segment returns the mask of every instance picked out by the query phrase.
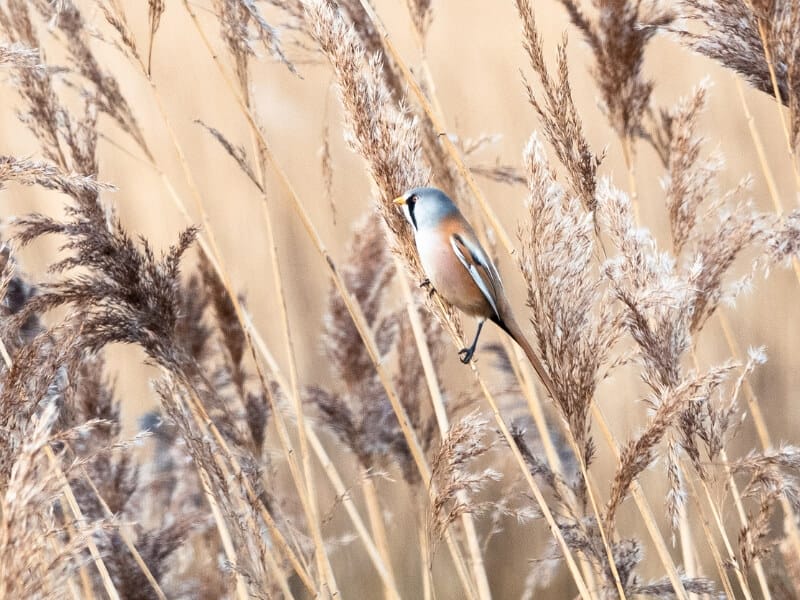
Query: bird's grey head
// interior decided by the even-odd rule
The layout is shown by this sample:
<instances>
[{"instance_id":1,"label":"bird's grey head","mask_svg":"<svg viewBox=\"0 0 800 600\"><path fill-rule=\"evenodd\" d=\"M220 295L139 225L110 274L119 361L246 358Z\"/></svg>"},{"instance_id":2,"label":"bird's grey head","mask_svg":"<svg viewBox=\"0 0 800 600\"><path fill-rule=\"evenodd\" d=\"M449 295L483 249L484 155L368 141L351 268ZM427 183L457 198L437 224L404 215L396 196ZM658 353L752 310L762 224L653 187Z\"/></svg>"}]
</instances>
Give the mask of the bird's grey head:
<instances>
[{"instance_id":1,"label":"bird's grey head","mask_svg":"<svg viewBox=\"0 0 800 600\"><path fill-rule=\"evenodd\" d=\"M441 190L431 187L418 187L410 190L393 201L401 206L405 217L416 232L437 225L445 217L458 211L458 209L449 197Z\"/></svg>"}]
</instances>

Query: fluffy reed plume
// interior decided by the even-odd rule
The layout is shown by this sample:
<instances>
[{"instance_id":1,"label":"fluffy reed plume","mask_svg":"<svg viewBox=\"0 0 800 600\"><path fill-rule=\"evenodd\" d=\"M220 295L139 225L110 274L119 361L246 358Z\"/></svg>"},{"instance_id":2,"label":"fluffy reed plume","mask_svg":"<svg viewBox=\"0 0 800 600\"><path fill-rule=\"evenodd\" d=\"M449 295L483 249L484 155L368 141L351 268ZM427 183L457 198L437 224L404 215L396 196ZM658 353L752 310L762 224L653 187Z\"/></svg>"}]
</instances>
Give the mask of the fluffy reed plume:
<instances>
[{"instance_id":1,"label":"fluffy reed plume","mask_svg":"<svg viewBox=\"0 0 800 600\"><path fill-rule=\"evenodd\" d=\"M122 93L116 77L111 73L103 69L90 46L91 32L88 28L78 7L70 0L66 0L54 4L44 0L36 0L35 7L44 18L56 24L67 41L66 45L72 69L83 78L75 84L82 88L90 84L88 92L91 96L98 111L112 119L122 131L131 137L146 154L150 155L145 139L133 111Z\"/></svg>"},{"instance_id":2,"label":"fluffy reed plume","mask_svg":"<svg viewBox=\"0 0 800 600\"><path fill-rule=\"evenodd\" d=\"M690 97L680 102L673 111L666 111L663 117L665 138L668 142L662 155L666 158L666 173L662 184L666 191L666 202L669 214L673 248L676 255L681 255L687 242L694 232L697 222L700 205L707 199L716 193L715 176L722 166L721 156L702 160L700 155L703 140L696 132L698 118L704 107L708 91L705 84L701 84Z\"/></svg>"},{"instance_id":3,"label":"fluffy reed plume","mask_svg":"<svg viewBox=\"0 0 800 600\"><path fill-rule=\"evenodd\" d=\"M465 513L481 514L496 505L491 502L481 502L477 495L492 482L500 481L502 475L492 467L479 468L475 463L491 451L496 442L487 438L487 420L473 413L453 424L434 455L432 462L432 478L437 490L436 497L432 500L428 515L428 533L435 542L440 542L448 528Z\"/></svg>"},{"instance_id":4,"label":"fluffy reed plume","mask_svg":"<svg viewBox=\"0 0 800 600\"><path fill-rule=\"evenodd\" d=\"M738 186L725 193L720 193L716 182L724 162L717 153L705 159L701 154L704 139L696 134L697 120L706 103L707 87L701 83L688 99L681 100L675 108L665 113L664 126L666 130L664 137L670 141L666 147L667 173L663 181L669 213L673 247L676 257L686 261L686 279L695 290L691 331L698 331L723 299L731 301L741 289L742 283L724 285L723 278L738 256L749 247L761 246L768 237L773 218L755 211L749 201L740 199L750 187L750 178L743 179Z\"/></svg>"},{"instance_id":5,"label":"fluffy reed plume","mask_svg":"<svg viewBox=\"0 0 800 600\"><path fill-rule=\"evenodd\" d=\"M794 210L781 219L766 231L766 245L768 257L768 264L783 264L788 266L792 260L800 254L800 210Z\"/></svg>"},{"instance_id":6,"label":"fluffy reed plume","mask_svg":"<svg viewBox=\"0 0 800 600\"><path fill-rule=\"evenodd\" d=\"M91 276L69 277L44 285L41 293L28 302L27 312L44 312L63 305L80 307L83 319L82 342L87 350L95 351L112 342L137 343L157 362L173 368L182 362L180 351L169 342L178 318L176 299L180 258L195 238L195 230L189 228L163 258L158 259L145 241L140 249L114 217L108 218L100 203L77 200L81 203L70 207L71 220L60 222L42 215L19 218L17 238L22 244L27 244L46 234L61 234L69 237L65 245L75 253L52 266L55 272L66 272L79 265L92 265L95 269Z\"/></svg>"},{"instance_id":7,"label":"fluffy reed plume","mask_svg":"<svg viewBox=\"0 0 800 600\"><path fill-rule=\"evenodd\" d=\"M646 78L642 71L646 46L658 29L670 23L675 17L674 13L656 2L645 5L639 0L592 0L598 14L593 18L588 17L583 10L581 0L560 0L569 14L574 25L579 28L594 56L595 62L592 73L603 101L602 107L613 129L621 139L629 142L641 134L642 119L649 106L654 82Z\"/></svg>"},{"instance_id":8,"label":"fluffy reed plume","mask_svg":"<svg viewBox=\"0 0 800 600\"><path fill-rule=\"evenodd\" d=\"M378 53L368 58L354 27L346 22L338 9L322 0L311 0L306 5L306 20L312 35L328 58L334 70L341 101L345 109L347 140L353 149L365 160L370 174L379 192L378 211L389 229L391 249L401 255L414 280L420 282L425 279L416 251L411 230L391 200L406 190L427 183L431 177L429 168L423 158L417 130L418 124L403 107L396 104L383 79L381 58ZM428 306L447 323L454 324L457 331L461 324L452 308L432 303L429 297Z\"/></svg>"},{"instance_id":9,"label":"fluffy reed plume","mask_svg":"<svg viewBox=\"0 0 800 600\"><path fill-rule=\"evenodd\" d=\"M698 32L680 31L681 36L692 49L717 61L724 66L738 73L754 87L775 98L791 109L791 143L796 147L800 130L800 47L800 8L796 3L777 0L758 0L751 2L744 0L684 0L687 17L702 24L703 28Z\"/></svg>"},{"instance_id":10,"label":"fluffy reed plume","mask_svg":"<svg viewBox=\"0 0 800 600\"><path fill-rule=\"evenodd\" d=\"M340 98L347 114L348 141L366 162L370 173L380 193L378 208L392 235L393 248L402 254L420 282L424 279L416 254L411 234L401 214L392 203L392 199L407 189L424 184L430 179L429 170L422 160L415 122L407 112L392 102L390 93L383 80L381 58L376 54L368 57L353 27L347 23L337 9L322 0L313 0L306 4L307 18L312 34L331 63L336 75Z\"/></svg>"},{"instance_id":11,"label":"fluffy reed plume","mask_svg":"<svg viewBox=\"0 0 800 600\"><path fill-rule=\"evenodd\" d=\"M540 352L554 386L554 398L582 454L581 459L588 466L594 453L588 417L597 384L603 376L601 368L608 360L610 351L622 333L618 313L593 264L595 241L592 215L585 210L577 198L570 198L556 181L538 138L534 134L525 149L524 157L528 178L528 196L529 224L524 234L521 264L527 281L528 305Z\"/></svg>"},{"instance_id":12,"label":"fluffy reed plume","mask_svg":"<svg viewBox=\"0 0 800 600\"><path fill-rule=\"evenodd\" d=\"M572 192L581 199L587 210L594 211L596 204L595 191L597 184L597 173L602 157L593 153L585 137L580 117L575 106L569 81L569 72L566 53L566 38L558 46L557 78L551 76L546 65L542 48L542 40L538 30L532 4L527 0L515 0L523 26L524 44L531 66L539 78L544 97L540 99L530 84L524 79L529 101L541 119L544 136L553 147L559 160L566 168Z\"/></svg>"},{"instance_id":13,"label":"fluffy reed plume","mask_svg":"<svg viewBox=\"0 0 800 600\"><path fill-rule=\"evenodd\" d=\"M670 428L678 423L680 415L693 403L706 403L711 401L711 395L723 382L734 366L725 364L704 374L690 375L679 385L664 389L661 396L654 396L647 401L654 409L653 415L643 431L633 440L629 441L622 450L620 462L611 487L611 495L607 505L605 518L609 528L613 528L617 510L629 492L631 483L658 458L657 446L664 438Z\"/></svg>"},{"instance_id":14,"label":"fluffy reed plume","mask_svg":"<svg viewBox=\"0 0 800 600\"><path fill-rule=\"evenodd\" d=\"M796 512L800 507L800 490L797 474L800 469L800 452L797 447L788 445L762 453L752 452L732 465L735 472L748 474L749 481L744 490L744 497L755 500L756 507L755 514L749 512L747 525L742 528L739 534L739 551L745 565L750 565L755 560L768 554L775 548L769 538L771 531L771 519L780 498L787 498Z\"/></svg>"},{"instance_id":15,"label":"fluffy reed plume","mask_svg":"<svg viewBox=\"0 0 800 600\"><path fill-rule=\"evenodd\" d=\"M38 185L44 188L60 191L68 195L98 194L102 190L113 190L115 186L105 183L96 182L94 175L67 174L62 171L55 165L46 161L27 159L20 159L9 156L1 156L0 161L0 191L6 182L15 182L25 185Z\"/></svg>"},{"instance_id":16,"label":"fluffy reed plume","mask_svg":"<svg viewBox=\"0 0 800 600\"><path fill-rule=\"evenodd\" d=\"M634 227L630 204L624 195L605 184L600 189L601 205L605 213L606 227L621 256L606 262L605 271L614 292L624 307L623 322L629 334L637 344L643 379L653 391L651 402L656 412L649 425L625 450L612 486L612 496L607 508L606 521L611 527L616 509L627 494L632 481L657 458L656 448L695 395L702 401L707 401L712 390L721 382L712 378L707 386L699 375L682 382L681 358L691 344L690 327L692 316L692 289L674 271L673 259L665 253L657 252L654 242L647 232ZM677 503L684 495L674 488L675 493L668 498ZM669 509L674 521L679 505L673 504ZM672 477L673 484L678 484L677 478Z\"/></svg>"},{"instance_id":17,"label":"fluffy reed plume","mask_svg":"<svg viewBox=\"0 0 800 600\"><path fill-rule=\"evenodd\" d=\"M8 482L4 484L0 502L0 595L7 598L61 597L82 561L81 552L86 548L86 538L94 533L95 525L77 524L69 534L59 516L61 512L55 499L61 488L61 473L58 462L49 460L46 451L50 444L59 440L52 430L58 415L56 404L50 404L41 414L31 420L25 428L24 442L17 451L12 465Z\"/></svg>"},{"instance_id":18,"label":"fluffy reed plume","mask_svg":"<svg viewBox=\"0 0 800 600\"><path fill-rule=\"evenodd\" d=\"M34 49L29 48L19 43L14 43L8 44L2 43L0 46L0 66L5 65L25 66L29 68L33 68L37 66L38 52Z\"/></svg>"},{"instance_id":19,"label":"fluffy reed plume","mask_svg":"<svg viewBox=\"0 0 800 600\"><path fill-rule=\"evenodd\" d=\"M337 4L342 17L352 25L352 32L358 40L367 56L380 60L382 66L376 73L381 79L392 102L396 104L404 102L406 96L408 84L401 69L396 63L392 54L386 47L386 41L371 18L361 0L343 0ZM418 121L416 131L423 155L430 166L432 180L440 187L450 191L452 197L460 198L463 185L457 170L450 160L444 144L429 115L418 104L413 104L408 107ZM428 26L432 20L432 3L428 0L406 0L418 37L418 41L424 54ZM428 81L422 81L421 85L426 86Z\"/></svg>"}]
</instances>

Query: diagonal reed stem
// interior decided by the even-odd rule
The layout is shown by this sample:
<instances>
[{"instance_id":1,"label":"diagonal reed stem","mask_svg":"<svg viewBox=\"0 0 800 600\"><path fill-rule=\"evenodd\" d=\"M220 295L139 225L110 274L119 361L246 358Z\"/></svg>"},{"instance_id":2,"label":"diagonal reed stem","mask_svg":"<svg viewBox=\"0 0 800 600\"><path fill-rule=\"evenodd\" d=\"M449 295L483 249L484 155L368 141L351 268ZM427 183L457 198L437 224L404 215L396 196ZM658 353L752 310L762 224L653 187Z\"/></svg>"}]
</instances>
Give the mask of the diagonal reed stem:
<instances>
[{"instance_id":1,"label":"diagonal reed stem","mask_svg":"<svg viewBox=\"0 0 800 600\"><path fill-rule=\"evenodd\" d=\"M717 544L714 540L706 512L703 510L702 505L693 481L687 480L692 492L691 497L694 504L697 509L698 518L703 528L704 534L709 543L709 547L723 587L725 591L727 598L736 598L733 588L733 586L728 575L728 570L723 560Z\"/></svg>"},{"instance_id":2,"label":"diagonal reed stem","mask_svg":"<svg viewBox=\"0 0 800 600\"><path fill-rule=\"evenodd\" d=\"M274 285L278 294L282 328L286 345L289 366L291 398L293 398L302 463L305 476L305 487L304 491L307 496L310 512L315 525L312 527L313 535L319 536L319 542L316 546L317 568L327 577L330 587L330 596L339 595L335 577L332 568L325 552L320 530L317 524L319 520L319 510L308 446L303 405L299 388L298 377L294 346L290 326L277 243L274 232L272 219L269 209L266 193L266 167L261 160L257 160L258 175L262 187L261 202L262 214L268 237ZM256 154L259 158L263 156L263 149L259 148ZM251 131L254 146L259 143Z\"/></svg>"}]
</instances>

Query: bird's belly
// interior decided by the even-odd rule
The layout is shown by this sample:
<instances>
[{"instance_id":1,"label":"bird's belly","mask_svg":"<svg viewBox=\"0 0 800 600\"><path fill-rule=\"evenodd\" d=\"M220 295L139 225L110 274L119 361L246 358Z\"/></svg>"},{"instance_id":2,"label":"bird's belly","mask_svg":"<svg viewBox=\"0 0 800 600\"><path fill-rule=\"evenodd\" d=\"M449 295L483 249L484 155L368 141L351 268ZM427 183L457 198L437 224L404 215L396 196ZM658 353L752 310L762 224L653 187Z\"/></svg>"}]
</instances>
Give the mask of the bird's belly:
<instances>
[{"instance_id":1,"label":"bird's belly","mask_svg":"<svg viewBox=\"0 0 800 600\"><path fill-rule=\"evenodd\" d=\"M433 287L446 301L468 314L487 318L492 312L491 306L473 279L468 271L455 254L453 249L447 241L426 238L416 240L418 252L423 269Z\"/></svg>"}]
</instances>

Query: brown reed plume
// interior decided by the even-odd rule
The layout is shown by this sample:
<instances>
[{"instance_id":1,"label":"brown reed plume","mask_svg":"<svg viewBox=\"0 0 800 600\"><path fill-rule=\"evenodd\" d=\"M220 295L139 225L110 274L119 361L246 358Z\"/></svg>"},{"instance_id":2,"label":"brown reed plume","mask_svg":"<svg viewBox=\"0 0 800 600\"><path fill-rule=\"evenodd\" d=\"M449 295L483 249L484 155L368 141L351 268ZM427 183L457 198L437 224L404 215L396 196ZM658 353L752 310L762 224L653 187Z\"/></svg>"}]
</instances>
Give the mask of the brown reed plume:
<instances>
[{"instance_id":1,"label":"brown reed plume","mask_svg":"<svg viewBox=\"0 0 800 600\"><path fill-rule=\"evenodd\" d=\"M554 399L575 438L584 464L589 465L594 454L594 445L589 432L589 411L597 385L603 374L601 370L622 332L618 311L593 266L595 239L592 216L573 198L569 198L556 181L538 138L534 134L525 150L524 157L528 178L528 194L529 224L523 238L523 250L520 261L527 280L528 304L540 351L555 389Z\"/></svg>"},{"instance_id":2,"label":"brown reed plume","mask_svg":"<svg viewBox=\"0 0 800 600\"><path fill-rule=\"evenodd\" d=\"M435 542L441 541L447 528L465 513L479 514L495 507L496 503L490 502L481 502L478 497L479 493L491 483L499 481L503 476L492 467L479 468L477 464L479 459L491 451L496 442L487 436L487 420L472 412L453 425L437 450L432 462L432 476L437 485L437 493L430 506L428 517L429 533Z\"/></svg>"},{"instance_id":3,"label":"brown reed plume","mask_svg":"<svg viewBox=\"0 0 800 600\"><path fill-rule=\"evenodd\" d=\"M680 34L692 49L717 61L724 66L738 73L754 87L771 96L788 107L791 116L790 139L793 146L797 145L800 123L798 116L800 105L800 44L798 37L800 30L800 9L795 3L772 0L725 0L718 2L706 0L685 0L684 5L687 17L702 24L704 28L699 33L681 29Z\"/></svg>"},{"instance_id":4,"label":"brown reed plume","mask_svg":"<svg viewBox=\"0 0 800 600\"><path fill-rule=\"evenodd\" d=\"M379 54L368 56L353 26L344 19L340 10L321 0L315 0L306 4L307 23L310 32L328 58L335 72L341 101L346 111L346 137L349 144L365 161L372 179L379 192L377 208L390 233L391 250L401 255L414 280L421 282L425 279L417 255L411 231L392 200L404 191L427 183L431 177L419 140L417 122L399 100L394 101L382 75L382 60ZM451 307L432 302L429 297L428 305L447 322L459 327L460 322Z\"/></svg>"},{"instance_id":5,"label":"brown reed plume","mask_svg":"<svg viewBox=\"0 0 800 600\"><path fill-rule=\"evenodd\" d=\"M641 134L642 119L650 104L653 87L653 81L646 78L642 72L646 46L659 29L673 21L675 14L658 2L644 3L639 0L593 0L592 4L597 16L591 18L584 12L582 0L561 0L573 23L581 32L594 56L595 62L592 73L603 101L603 109L612 127L621 140L633 140Z\"/></svg>"},{"instance_id":6,"label":"brown reed plume","mask_svg":"<svg viewBox=\"0 0 800 600\"><path fill-rule=\"evenodd\" d=\"M421 282L424 278L417 260L411 235L400 213L390 201L404 191L426 183L430 177L428 169L423 163L415 123L405 110L393 104L381 74L381 59L379 55L368 56L352 26L347 23L336 8L320 0L307 3L306 8L309 28L336 72L340 98L349 116L347 122L349 132L348 141L367 163L371 175L380 192L379 211L392 233L393 247L402 254Z\"/></svg>"},{"instance_id":7,"label":"brown reed plume","mask_svg":"<svg viewBox=\"0 0 800 600\"><path fill-rule=\"evenodd\" d=\"M559 44L557 56L557 76L553 77L549 72L544 57L541 37L539 33L532 4L527 0L515 0L523 27L524 44L531 66L539 78L544 97L540 99L530 84L523 78L529 101L541 119L544 136L553 147L559 160L566 168L572 192L580 197L587 210L594 211L596 204L595 191L597 183L597 170L603 157L593 153L585 137L582 124L572 97L566 51L566 38Z\"/></svg>"}]
</instances>

